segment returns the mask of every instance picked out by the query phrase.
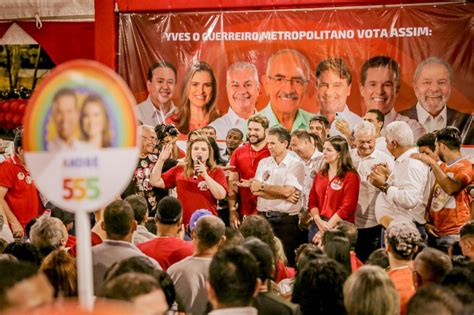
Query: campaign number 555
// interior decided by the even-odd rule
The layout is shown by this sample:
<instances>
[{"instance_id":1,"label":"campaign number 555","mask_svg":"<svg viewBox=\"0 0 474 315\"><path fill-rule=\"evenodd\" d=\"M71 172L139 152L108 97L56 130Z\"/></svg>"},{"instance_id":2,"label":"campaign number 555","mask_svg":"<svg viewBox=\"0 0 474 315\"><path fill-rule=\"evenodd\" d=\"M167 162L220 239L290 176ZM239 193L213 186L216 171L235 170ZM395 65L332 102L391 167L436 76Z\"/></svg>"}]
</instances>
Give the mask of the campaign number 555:
<instances>
[{"instance_id":1,"label":"campaign number 555","mask_svg":"<svg viewBox=\"0 0 474 315\"><path fill-rule=\"evenodd\" d=\"M85 199L92 200L97 199L100 195L100 190L98 186L98 177L92 177L90 178L64 178L63 185L63 198L66 200L81 200Z\"/></svg>"}]
</instances>

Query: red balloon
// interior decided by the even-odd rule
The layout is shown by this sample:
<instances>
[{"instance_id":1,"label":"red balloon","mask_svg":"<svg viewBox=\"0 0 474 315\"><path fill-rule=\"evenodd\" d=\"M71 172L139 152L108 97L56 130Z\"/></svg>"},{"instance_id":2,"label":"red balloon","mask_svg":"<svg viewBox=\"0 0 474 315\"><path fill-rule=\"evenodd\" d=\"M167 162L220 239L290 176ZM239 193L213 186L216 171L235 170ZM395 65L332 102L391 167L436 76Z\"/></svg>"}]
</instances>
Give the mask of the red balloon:
<instances>
[{"instance_id":1,"label":"red balloon","mask_svg":"<svg viewBox=\"0 0 474 315\"><path fill-rule=\"evenodd\" d=\"M17 110L18 112L19 113L23 115L25 111L26 107L25 103L21 103L23 104L20 104Z\"/></svg>"},{"instance_id":2,"label":"red balloon","mask_svg":"<svg viewBox=\"0 0 474 315\"><path fill-rule=\"evenodd\" d=\"M13 121L14 127L17 127L21 125L22 117L21 115L17 114L15 114L13 118Z\"/></svg>"}]
</instances>

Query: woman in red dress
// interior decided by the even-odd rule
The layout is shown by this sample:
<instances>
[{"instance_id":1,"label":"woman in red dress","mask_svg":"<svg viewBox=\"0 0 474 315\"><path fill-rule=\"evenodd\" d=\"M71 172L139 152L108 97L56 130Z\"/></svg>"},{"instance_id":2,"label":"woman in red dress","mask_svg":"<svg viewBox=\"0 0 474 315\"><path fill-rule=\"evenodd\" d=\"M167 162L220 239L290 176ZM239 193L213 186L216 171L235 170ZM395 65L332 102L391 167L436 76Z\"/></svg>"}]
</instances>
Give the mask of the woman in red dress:
<instances>
[{"instance_id":1,"label":"woman in red dress","mask_svg":"<svg viewBox=\"0 0 474 315\"><path fill-rule=\"evenodd\" d=\"M150 179L150 183L155 187L168 189L176 187L177 191L177 198L181 201L183 208L183 224L188 225L192 214L195 210L202 209L207 209L217 216L217 201L226 197L228 188L226 178L223 170L217 166L214 160L212 147L206 137L199 137L189 142L185 160L163 174L162 169L164 162L170 157L172 145L166 145L160 154L158 160L153 169Z\"/></svg>"},{"instance_id":2,"label":"woman in red dress","mask_svg":"<svg viewBox=\"0 0 474 315\"><path fill-rule=\"evenodd\" d=\"M325 141L323 148L323 155L325 164L320 172L315 176L309 197L308 207L312 216L314 221L310 229L308 236L309 241L317 243L322 235L326 230L334 228L339 221L345 220L354 223L354 212L356 211L360 184L360 179L357 172L353 166L347 141L342 136L334 136Z\"/></svg>"},{"instance_id":3,"label":"woman in red dress","mask_svg":"<svg viewBox=\"0 0 474 315\"><path fill-rule=\"evenodd\" d=\"M217 92L217 81L210 65L205 62L200 62L193 65L187 72L184 77L180 93L182 100L178 113L168 118L165 122L174 124L180 132L180 136L179 140L185 140L188 133L193 130L202 128L219 117L216 106Z\"/></svg>"}]
</instances>

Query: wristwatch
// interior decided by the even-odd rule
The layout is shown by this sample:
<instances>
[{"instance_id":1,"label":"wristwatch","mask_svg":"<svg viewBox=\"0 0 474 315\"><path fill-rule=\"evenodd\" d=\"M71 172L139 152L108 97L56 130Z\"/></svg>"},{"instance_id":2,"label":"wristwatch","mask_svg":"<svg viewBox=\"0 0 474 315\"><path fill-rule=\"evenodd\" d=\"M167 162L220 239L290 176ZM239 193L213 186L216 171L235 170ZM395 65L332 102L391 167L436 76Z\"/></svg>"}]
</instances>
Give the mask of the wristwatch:
<instances>
[{"instance_id":1,"label":"wristwatch","mask_svg":"<svg viewBox=\"0 0 474 315\"><path fill-rule=\"evenodd\" d=\"M380 187L380 190L384 193L386 194L390 186L388 183L386 183Z\"/></svg>"}]
</instances>

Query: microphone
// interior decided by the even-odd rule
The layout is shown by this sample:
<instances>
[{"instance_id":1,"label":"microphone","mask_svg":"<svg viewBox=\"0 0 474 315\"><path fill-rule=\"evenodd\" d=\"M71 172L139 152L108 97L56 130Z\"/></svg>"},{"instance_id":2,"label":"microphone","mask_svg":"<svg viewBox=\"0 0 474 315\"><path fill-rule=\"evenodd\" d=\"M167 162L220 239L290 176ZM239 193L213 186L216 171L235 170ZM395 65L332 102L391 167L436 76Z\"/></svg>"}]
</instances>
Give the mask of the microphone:
<instances>
[{"instance_id":1,"label":"microphone","mask_svg":"<svg viewBox=\"0 0 474 315\"><path fill-rule=\"evenodd\" d=\"M193 178L194 180L198 180L197 179L199 175L198 170L197 172L196 167L194 171ZM197 156L196 161L197 162L201 163L202 161L200 160L202 160L201 156Z\"/></svg>"}]
</instances>

